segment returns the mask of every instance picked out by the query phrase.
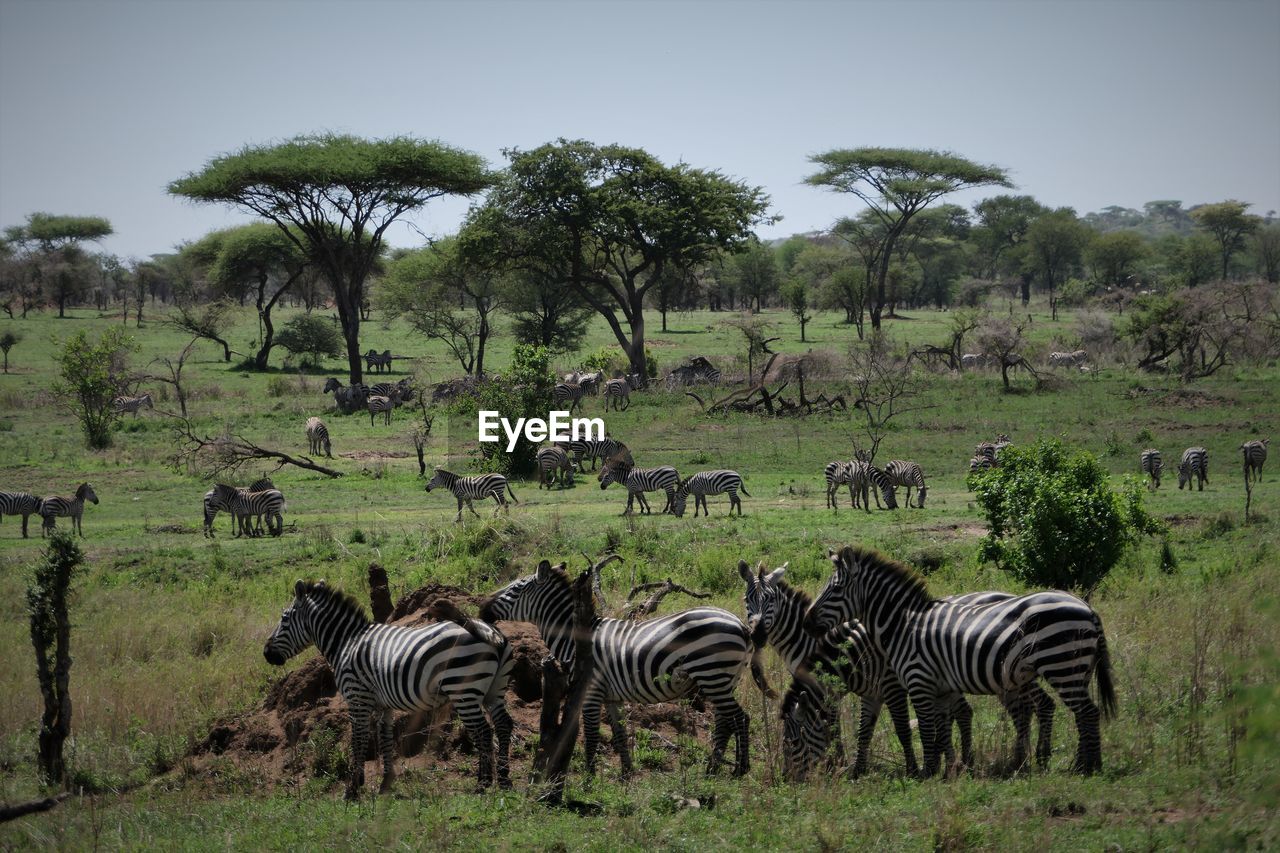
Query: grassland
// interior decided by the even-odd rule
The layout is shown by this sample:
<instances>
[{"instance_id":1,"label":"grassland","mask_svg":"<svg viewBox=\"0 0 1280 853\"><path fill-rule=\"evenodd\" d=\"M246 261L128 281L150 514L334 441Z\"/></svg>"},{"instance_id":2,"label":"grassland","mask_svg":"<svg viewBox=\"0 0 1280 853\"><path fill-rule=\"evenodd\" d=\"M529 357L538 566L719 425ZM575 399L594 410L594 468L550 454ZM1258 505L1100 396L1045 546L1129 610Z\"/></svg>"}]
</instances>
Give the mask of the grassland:
<instances>
[{"instance_id":1,"label":"grassland","mask_svg":"<svg viewBox=\"0 0 1280 853\"><path fill-rule=\"evenodd\" d=\"M380 844L512 848L905 847L1122 848L1185 846L1276 847L1280 718L1276 662L1279 487L1268 469L1246 524L1236 448L1246 438L1280 435L1280 371L1274 365L1233 368L1188 388L1106 363L1094 374L1064 378L1052 391L1001 393L998 374L930 375L913 411L894 423L880 456L918 460L930 477L929 508L890 513L824 509L822 464L849 455L859 413L776 421L744 416L706 419L691 398L659 391L636 394L630 411L605 417L611 433L627 441L641 464L737 468L747 479L746 517L729 520L715 500L711 519L619 518L625 496L587 479L571 490L538 493L534 483L514 484L521 503L507 516L453 525L453 499L423 492L403 410L390 428L327 414L341 480L290 469L272 474L290 501L282 539L232 540L224 517L213 542L199 535L202 480L168 465L174 441L164 416L125 417L109 451L86 453L74 420L49 405L53 338L119 321L76 310L72 318L0 322L24 334L0 383L0 487L65 494L87 479L103 500L85 515L87 567L76 584L73 686L75 740L68 748L78 781L99 793L0 828L3 847L308 847ZM330 780L289 787L241 773L189 774L180 758L216 716L255 704L277 672L264 664L259 650L296 577L322 577L362 594L365 566L376 558L388 568L396 596L432 580L485 591L529 570L538 557L575 560L613 545L626 559L605 576L611 602L637 581L670 577L714 594L714 602L741 613L736 560L790 562L792 580L812 590L826 575L825 549L856 540L928 568L935 593L1018 586L974 555L984 523L963 483L972 444L1001 431L1022 443L1051 434L1096 453L1116 478L1134 474L1139 449L1155 445L1171 460L1188 444L1210 450L1212 483L1202 492L1179 492L1169 480L1147 506L1168 524L1169 566L1157 537L1134 548L1094 597L1115 655L1121 715L1104 729L1105 773L1086 780L1066 773L1075 733L1062 710L1052 771L1006 779L991 773L1012 733L992 699L975 701L979 768L972 778L921 783L898 778L886 724L876 734L872 777L791 786L776 779L776 720L750 695L757 769L745 780L707 779L676 755L669 768L623 784L611 768L595 781L573 780L573 795L601 805L595 816L547 811L521 793L475 797L455 777L410 773L396 796L347 807ZM188 369L193 421L212 434L228 426L265 445L305 452L304 420L332 404L319 391L324 375L344 375L337 361L324 372L245 373L202 344ZM0 524L0 800L11 802L38 794L33 761L38 705L23 603L26 567L40 555L39 539L21 540L14 518ZM704 354L728 368L741 358L741 336L708 312L672 316L666 334L651 320L651 349L665 370L689 354ZM397 324L369 324L366 345L416 356L411 370L432 381L457 374L443 350ZM783 352L846 351L852 333L829 314L812 322L804 345L790 315L772 314ZM428 458L464 463L475 424L437 413ZM915 345L946 340L948 314L921 312L888 325L894 340ZM156 321L137 331L136 367L180 351L187 338ZM1072 343L1074 324L1036 313L1032 340L1041 350ZM715 809L672 810L672 794L715 797ZM491 369L505 369L511 339L499 336L487 356ZM257 331L248 311L230 337L241 351ZM602 323L591 330L586 352L613 344ZM846 380L838 373L814 386L839 392ZM786 683L770 652L771 680Z\"/></svg>"}]
</instances>

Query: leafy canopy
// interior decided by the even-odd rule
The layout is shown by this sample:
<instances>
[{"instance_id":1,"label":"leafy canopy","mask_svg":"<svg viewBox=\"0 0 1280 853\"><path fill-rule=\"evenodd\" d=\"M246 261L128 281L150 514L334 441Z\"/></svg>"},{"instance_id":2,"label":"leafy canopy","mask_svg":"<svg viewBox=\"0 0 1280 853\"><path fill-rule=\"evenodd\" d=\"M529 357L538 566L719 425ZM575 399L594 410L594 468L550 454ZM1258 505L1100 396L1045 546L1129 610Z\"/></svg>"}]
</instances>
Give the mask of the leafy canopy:
<instances>
[{"instance_id":1,"label":"leafy canopy","mask_svg":"<svg viewBox=\"0 0 1280 853\"><path fill-rule=\"evenodd\" d=\"M85 240L98 240L113 233L112 227L107 219L101 217L53 215L46 213L38 212L30 215L27 223L23 230L25 237L41 244L46 248L52 248Z\"/></svg>"},{"instance_id":2,"label":"leafy canopy","mask_svg":"<svg viewBox=\"0 0 1280 853\"><path fill-rule=\"evenodd\" d=\"M809 157L810 161L819 166L820 170L804 179L809 184L855 195L880 212L891 206L900 213L914 212L942 196L961 189L986 185L1011 186L1006 170L996 166L980 164L955 154L928 149L863 147L851 149L836 149Z\"/></svg>"},{"instance_id":3,"label":"leafy canopy","mask_svg":"<svg viewBox=\"0 0 1280 853\"><path fill-rule=\"evenodd\" d=\"M137 344L121 328L113 326L104 331L97 340L91 340L83 329L67 340L55 358L59 368L60 379L54 383L52 390L59 399L80 421L89 449L107 448L111 442L110 428L117 416L112 403L115 397L127 394L132 380L128 370L128 356L137 350Z\"/></svg>"}]
</instances>

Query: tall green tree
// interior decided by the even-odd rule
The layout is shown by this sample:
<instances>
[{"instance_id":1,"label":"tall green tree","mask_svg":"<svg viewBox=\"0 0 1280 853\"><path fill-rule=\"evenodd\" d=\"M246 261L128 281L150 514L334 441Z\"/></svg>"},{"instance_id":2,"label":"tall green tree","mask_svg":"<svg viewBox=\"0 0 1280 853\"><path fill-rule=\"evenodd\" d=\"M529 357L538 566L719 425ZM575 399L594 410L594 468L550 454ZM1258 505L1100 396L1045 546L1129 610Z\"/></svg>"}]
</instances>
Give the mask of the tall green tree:
<instances>
[{"instance_id":1,"label":"tall green tree","mask_svg":"<svg viewBox=\"0 0 1280 853\"><path fill-rule=\"evenodd\" d=\"M761 313L763 301L779 291L780 271L772 248L758 240L752 240L746 247L729 259L728 269L735 282L737 292L744 298L744 307L755 313Z\"/></svg>"},{"instance_id":2,"label":"tall green tree","mask_svg":"<svg viewBox=\"0 0 1280 853\"><path fill-rule=\"evenodd\" d=\"M870 310L872 329L879 329L886 300L886 286L894 247L909 225L912 218L939 199L955 191L984 186L1011 186L1006 171L996 166L979 164L954 154L930 150L883 148L833 149L810 158L820 169L806 178L807 184L853 195L868 205L869 211L882 227L881 246L878 254Z\"/></svg>"},{"instance_id":3,"label":"tall green tree","mask_svg":"<svg viewBox=\"0 0 1280 853\"><path fill-rule=\"evenodd\" d=\"M84 293L92 273L92 265L81 247L81 243L96 241L114 233L108 219L91 216L65 216L38 212L29 215L26 224L14 233L35 245L39 258L36 270L50 301L58 305L60 318L64 318L66 305Z\"/></svg>"},{"instance_id":4,"label":"tall green tree","mask_svg":"<svg viewBox=\"0 0 1280 853\"><path fill-rule=\"evenodd\" d=\"M1235 253L1244 247L1245 238L1259 227L1261 220L1246 213L1249 204L1235 200L1227 200L1219 203L1202 205L1191 211L1191 216L1199 227L1212 235L1218 243L1221 261L1221 272L1223 280L1228 277L1231 259Z\"/></svg>"},{"instance_id":5,"label":"tall green tree","mask_svg":"<svg viewBox=\"0 0 1280 853\"><path fill-rule=\"evenodd\" d=\"M381 255L385 232L398 218L424 207L430 200L447 195L470 196L491 186L494 180L480 156L436 142L403 137L371 141L347 135L320 134L297 137L276 145L246 146L237 152L213 159L202 169L170 183L168 192L198 201L230 204L258 215L275 224L290 241L321 270L331 285L345 340L351 383L361 382L363 365L359 335L366 280Z\"/></svg>"},{"instance_id":6,"label":"tall green tree","mask_svg":"<svg viewBox=\"0 0 1280 853\"><path fill-rule=\"evenodd\" d=\"M668 166L641 149L562 139L529 151L509 150L509 173L490 195L485 216L489 226L501 233L506 258L516 267L552 277L578 293L604 319L627 356L631 371L646 376L644 299L670 269L692 270L723 252L733 252L745 246L757 224L767 221L768 198L763 191L711 171L680 164Z\"/></svg>"},{"instance_id":7,"label":"tall green tree","mask_svg":"<svg viewBox=\"0 0 1280 853\"><path fill-rule=\"evenodd\" d=\"M1099 235L1090 242L1086 252L1088 262L1092 269L1095 281L1104 286L1118 286L1126 284L1133 273L1139 261L1149 253L1145 240L1134 230L1116 230Z\"/></svg>"},{"instance_id":8,"label":"tall green tree","mask_svg":"<svg viewBox=\"0 0 1280 853\"><path fill-rule=\"evenodd\" d=\"M1267 281L1273 284L1280 283L1280 224L1267 224L1256 231L1252 244L1252 249L1259 272Z\"/></svg>"},{"instance_id":9,"label":"tall green tree","mask_svg":"<svg viewBox=\"0 0 1280 853\"><path fill-rule=\"evenodd\" d=\"M1025 238L1033 222L1050 210L1028 195L998 195L978 202L974 207L977 223L972 235L978 265L975 273L979 278L994 279L1003 274L1018 274L1020 278L1021 297L1024 305L1029 303L1032 276L1025 266Z\"/></svg>"},{"instance_id":10,"label":"tall green tree","mask_svg":"<svg viewBox=\"0 0 1280 853\"><path fill-rule=\"evenodd\" d=\"M1049 294L1052 319L1057 320L1057 306L1056 289L1080 263L1083 251L1092 237L1091 229L1078 219L1073 208L1063 207L1041 216L1029 228L1026 237L1026 264L1044 285Z\"/></svg>"}]
</instances>

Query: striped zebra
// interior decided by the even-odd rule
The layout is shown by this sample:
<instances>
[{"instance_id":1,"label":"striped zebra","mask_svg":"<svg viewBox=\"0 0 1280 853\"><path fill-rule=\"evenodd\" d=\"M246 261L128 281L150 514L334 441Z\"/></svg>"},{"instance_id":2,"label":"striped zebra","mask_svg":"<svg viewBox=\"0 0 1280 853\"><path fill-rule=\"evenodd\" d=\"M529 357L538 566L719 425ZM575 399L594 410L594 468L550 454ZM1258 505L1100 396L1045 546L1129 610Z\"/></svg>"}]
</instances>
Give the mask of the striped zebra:
<instances>
[{"instance_id":1,"label":"striped zebra","mask_svg":"<svg viewBox=\"0 0 1280 853\"><path fill-rule=\"evenodd\" d=\"M734 506L738 511L738 516L742 516L742 506L738 491L747 496L752 496L746 491L742 478L738 472L730 470L714 470L699 472L680 482L671 501L671 509L677 517L682 517L685 511L688 494L692 494L695 499L695 519L700 508L708 516L707 496L728 493L730 500L729 516L733 514Z\"/></svg>"},{"instance_id":2,"label":"striped zebra","mask_svg":"<svg viewBox=\"0 0 1280 853\"><path fill-rule=\"evenodd\" d=\"M565 449L557 445L540 449L536 457L539 474L539 490L545 486L549 491L558 477L562 487L573 485L573 475L574 467Z\"/></svg>"},{"instance_id":3,"label":"striped zebra","mask_svg":"<svg viewBox=\"0 0 1280 853\"><path fill-rule=\"evenodd\" d=\"M1149 448L1140 452L1140 468L1143 474L1149 478L1148 486L1149 490L1155 490L1160 487L1163 468L1161 452L1157 449Z\"/></svg>"},{"instance_id":4,"label":"striped zebra","mask_svg":"<svg viewBox=\"0 0 1280 853\"><path fill-rule=\"evenodd\" d=\"M1049 356L1049 363L1051 367L1080 367L1084 365L1087 360L1087 352L1083 349L1070 352L1051 352Z\"/></svg>"},{"instance_id":5,"label":"striped zebra","mask_svg":"<svg viewBox=\"0 0 1280 853\"><path fill-rule=\"evenodd\" d=\"M969 473L973 474L988 470L996 466L994 460L984 455L976 454L969 460Z\"/></svg>"},{"instance_id":6,"label":"striped zebra","mask_svg":"<svg viewBox=\"0 0 1280 853\"><path fill-rule=\"evenodd\" d=\"M505 705L505 694L512 666L511 652L503 636L491 627L468 620L464 626L446 620L413 628L373 623L355 600L323 583L298 580L294 598L264 646L263 655L269 664L280 666L314 643L333 671L337 687L347 704L351 726L351 756L346 799L357 799L364 785L364 758L369 739L379 740L383 769L380 792L389 792L395 777L395 747L391 711L433 711L452 703L478 752L478 784L483 788L493 784L494 732L497 736L496 764L499 787L509 788L509 749L513 724Z\"/></svg>"},{"instance_id":7,"label":"striped zebra","mask_svg":"<svg viewBox=\"0 0 1280 853\"><path fill-rule=\"evenodd\" d=\"M986 367L990 365L991 357L986 354L965 353L961 355L960 364L963 369L975 369L981 367Z\"/></svg>"},{"instance_id":8,"label":"striped zebra","mask_svg":"<svg viewBox=\"0 0 1280 853\"><path fill-rule=\"evenodd\" d=\"M647 704L672 702L696 692L714 708L715 718L712 750L706 771L713 774L720 766L731 735L736 741L735 775L744 775L749 769L748 716L733 694L744 669L753 663L755 650L746 626L733 614L715 607L699 607L667 616L644 620L596 619L592 641L594 672L587 688L582 713L587 771L594 774L602 706L606 712L624 776L633 768L619 706L624 702ZM499 620L535 623L552 656L568 668L574 662L573 596L563 565L555 567L542 559L535 574L513 581L486 600L480 608L480 617L491 624ZM764 690L762 673L757 681Z\"/></svg>"},{"instance_id":9,"label":"striped zebra","mask_svg":"<svg viewBox=\"0 0 1280 853\"><path fill-rule=\"evenodd\" d=\"M213 538L213 523L218 512L231 512L231 507L227 491L219 491L216 486L206 492L203 497L203 530L206 538ZM245 492L260 492L275 489L273 482L268 478L260 478L245 488L237 490ZM235 522L233 518L233 534L235 531ZM261 529L259 517L258 533Z\"/></svg>"},{"instance_id":10,"label":"striped zebra","mask_svg":"<svg viewBox=\"0 0 1280 853\"><path fill-rule=\"evenodd\" d=\"M490 473L472 476L461 476L436 466L433 478L426 486L426 491L430 492L437 487L447 488L457 499L458 509L455 522L461 522L463 506L471 510L473 514L479 517L473 506L472 500L492 497L496 502L494 516L500 509L509 510L505 495L509 492L512 502L519 503L504 474Z\"/></svg>"},{"instance_id":11,"label":"striped zebra","mask_svg":"<svg viewBox=\"0 0 1280 853\"><path fill-rule=\"evenodd\" d=\"M607 381L604 386L604 411L609 411L611 403L615 411L624 411L629 408L630 402L629 394L632 386L628 378L618 378Z\"/></svg>"},{"instance_id":12,"label":"striped zebra","mask_svg":"<svg viewBox=\"0 0 1280 853\"><path fill-rule=\"evenodd\" d=\"M602 371L598 371L593 373L585 373L580 376L579 383L584 393L594 397L598 396L604 376Z\"/></svg>"},{"instance_id":13,"label":"striped zebra","mask_svg":"<svg viewBox=\"0 0 1280 853\"><path fill-rule=\"evenodd\" d=\"M28 523L30 515L40 515L41 500L33 495L23 492L6 492L0 491L0 520L5 515L22 516L21 526L23 538L28 538Z\"/></svg>"},{"instance_id":14,"label":"striped zebra","mask_svg":"<svg viewBox=\"0 0 1280 853\"><path fill-rule=\"evenodd\" d=\"M1260 481L1263 466L1266 460L1269 439L1247 441L1240 446L1242 454L1245 479L1248 484L1251 474L1255 482Z\"/></svg>"},{"instance_id":15,"label":"striped zebra","mask_svg":"<svg viewBox=\"0 0 1280 853\"><path fill-rule=\"evenodd\" d=\"M1038 592L981 605L969 605L932 599L922 578L913 570L874 551L850 546L830 555L835 570L804 618L807 631L820 631L855 617L865 625L872 643L889 661L889 666L907 690L918 717L924 745L924 774L930 777L938 771L940 755L950 751L951 731L946 705L948 699L962 693L995 695L1023 706L1029 703L1028 686L1043 677L1055 690L1074 715L1079 738L1074 767L1087 775L1103 768L1098 708L1089 694L1089 683L1096 671L1103 715L1113 715L1116 703L1106 639L1100 618L1084 601L1064 592ZM1025 759L1027 745L1020 731L1014 764Z\"/></svg>"},{"instance_id":16,"label":"striped zebra","mask_svg":"<svg viewBox=\"0 0 1280 853\"><path fill-rule=\"evenodd\" d=\"M392 413L396 405L391 398L385 396L371 395L366 399L366 404L371 420L371 427L373 426L376 414L380 413L384 415L384 425L390 425Z\"/></svg>"},{"instance_id":17,"label":"striped zebra","mask_svg":"<svg viewBox=\"0 0 1280 853\"><path fill-rule=\"evenodd\" d=\"M318 455L322 451L327 458L332 458L330 438L328 428L319 417L311 417L307 420L305 429L309 444L309 453Z\"/></svg>"},{"instance_id":18,"label":"striped zebra","mask_svg":"<svg viewBox=\"0 0 1280 853\"><path fill-rule=\"evenodd\" d=\"M1185 486L1189 491L1192 478L1196 479L1199 491L1203 491L1204 484L1208 482L1208 451L1203 447L1188 447L1182 454L1178 470L1178 487L1180 491Z\"/></svg>"},{"instance_id":19,"label":"striped zebra","mask_svg":"<svg viewBox=\"0 0 1280 853\"><path fill-rule=\"evenodd\" d=\"M1012 446L1012 442L1008 435L998 432L996 440L993 445L993 460L998 464L1002 452L1010 446Z\"/></svg>"},{"instance_id":20,"label":"striped zebra","mask_svg":"<svg viewBox=\"0 0 1280 853\"><path fill-rule=\"evenodd\" d=\"M91 486L86 482L79 485L73 497L47 496L40 501L39 512L42 518L42 537L46 536L56 528L56 517L72 517L73 530L83 537L82 516L85 502L89 501L96 505L99 504L99 500Z\"/></svg>"},{"instance_id":21,"label":"striped zebra","mask_svg":"<svg viewBox=\"0 0 1280 853\"><path fill-rule=\"evenodd\" d=\"M893 726L904 753L907 771L914 776L918 771L912 740L906 691L888 666L888 661L871 642L866 627L855 620L838 624L818 638L805 631L804 618L812 602L808 595L783 580L787 565L766 574L763 568L754 576L745 560L739 562L738 570L747 587L743 600L755 645L772 644L793 676L802 682L807 675L818 678L817 693L822 698L821 707L831 711L820 731L805 731L798 741L793 741L785 752L793 754L802 747L806 759L797 763L806 769L819 757L826 755L833 736L838 745L838 720L828 686L832 683L862 699L854 773L859 776L867 770L870 742L882 705L888 705ZM1029 713L1034 706L1039 722L1036 756L1041 766L1047 764L1051 749L1053 702L1038 685L1029 685L1025 702L1014 701L1006 704L1020 734L1030 724ZM971 725L972 711L962 695L956 695L948 713L960 729L962 763L973 766ZM950 597L942 601L967 605L984 604L1013 597L1006 593L986 592ZM955 763L953 754L946 755L948 765Z\"/></svg>"},{"instance_id":22,"label":"striped zebra","mask_svg":"<svg viewBox=\"0 0 1280 853\"><path fill-rule=\"evenodd\" d=\"M233 537L246 536L254 537L263 535L262 520L266 522L266 532L273 536L281 536L283 529L283 511L288 508L282 492L273 488L263 490L241 489L225 484L216 484L214 488L214 501L225 505L233 520Z\"/></svg>"},{"instance_id":23,"label":"striped zebra","mask_svg":"<svg viewBox=\"0 0 1280 853\"><path fill-rule=\"evenodd\" d=\"M387 397L392 400L393 404L398 407L411 400L414 393L410 381L406 378L393 383L389 382L377 383L368 387L368 394Z\"/></svg>"},{"instance_id":24,"label":"striped zebra","mask_svg":"<svg viewBox=\"0 0 1280 853\"><path fill-rule=\"evenodd\" d=\"M642 514L651 514L651 508L643 493L663 490L668 497L662 513L670 511L680 479L677 469L671 466L663 466L652 468L637 468L620 461L606 462L598 476L601 489L606 489L611 483L618 482L625 486L628 493L627 506L622 515L630 515L633 511L633 504L638 501Z\"/></svg>"},{"instance_id":25,"label":"striped zebra","mask_svg":"<svg viewBox=\"0 0 1280 853\"><path fill-rule=\"evenodd\" d=\"M569 406L568 413L572 414L580 405L585 391L580 383L562 382L554 385L552 396L553 406L559 407L568 402Z\"/></svg>"},{"instance_id":26,"label":"striped zebra","mask_svg":"<svg viewBox=\"0 0 1280 853\"><path fill-rule=\"evenodd\" d=\"M826 484L827 508L838 509L836 495L840 485L848 485L851 502L851 506L857 507L857 501L854 494L853 479L853 461L841 461L837 460L828 463L824 469L824 476Z\"/></svg>"},{"instance_id":27,"label":"striped zebra","mask_svg":"<svg viewBox=\"0 0 1280 853\"><path fill-rule=\"evenodd\" d=\"M148 393L135 396L117 396L112 401L112 408L118 414L131 413L136 417L141 408L154 409L152 396Z\"/></svg>"},{"instance_id":28,"label":"striped zebra","mask_svg":"<svg viewBox=\"0 0 1280 853\"><path fill-rule=\"evenodd\" d=\"M870 497L874 496L877 508L898 509L893 484L884 472L867 461L855 461L850 463L851 488L855 496L855 507L859 506L857 496L861 495L861 503L866 512L870 512ZM880 506L883 497L884 506Z\"/></svg>"},{"instance_id":29,"label":"striped zebra","mask_svg":"<svg viewBox=\"0 0 1280 853\"><path fill-rule=\"evenodd\" d=\"M598 460L606 462L612 459L624 459L633 464L629 449L621 442L607 436L602 439L583 439L555 443L571 455L574 464L581 473L587 472L583 460L591 460L591 470L596 470Z\"/></svg>"},{"instance_id":30,"label":"striped zebra","mask_svg":"<svg viewBox=\"0 0 1280 853\"><path fill-rule=\"evenodd\" d=\"M921 467L913 461L891 460L886 465L884 471L893 487L906 486L906 504L908 508L912 507L911 492L913 486L917 491L915 508L923 508L927 492L927 488Z\"/></svg>"},{"instance_id":31,"label":"striped zebra","mask_svg":"<svg viewBox=\"0 0 1280 853\"><path fill-rule=\"evenodd\" d=\"M390 350L385 350L380 354L371 348L364 356L367 371L374 372L391 371L393 357Z\"/></svg>"},{"instance_id":32,"label":"striped zebra","mask_svg":"<svg viewBox=\"0 0 1280 853\"><path fill-rule=\"evenodd\" d=\"M979 456L987 458L994 466L997 461L996 444L991 442L984 441L975 446L974 456L977 457Z\"/></svg>"}]
</instances>

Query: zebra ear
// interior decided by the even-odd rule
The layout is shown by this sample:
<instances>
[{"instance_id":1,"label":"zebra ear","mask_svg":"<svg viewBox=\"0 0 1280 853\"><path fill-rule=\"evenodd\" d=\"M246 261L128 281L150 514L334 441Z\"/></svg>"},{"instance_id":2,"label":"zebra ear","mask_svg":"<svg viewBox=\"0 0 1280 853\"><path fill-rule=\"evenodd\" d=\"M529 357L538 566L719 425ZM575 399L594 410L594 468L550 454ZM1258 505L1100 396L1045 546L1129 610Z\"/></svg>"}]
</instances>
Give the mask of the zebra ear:
<instances>
[{"instance_id":1,"label":"zebra ear","mask_svg":"<svg viewBox=\"0 0 1280 853\"><path fill-rule=\"evenodd\" d=\"M295 585L295 597L302 597L305 593L307 586L306 582L301 579L297 579Z\"/></svg>"},{"instance_id":2,"label":"zebra ear","mask_svg":"<svg viewBox=\"0 0 1280 853\"><path fill-rule=\"evenodd\" d=\"M764 577L765 582L772 585L776 584L783 579L783 577L789 565L789 561L782 566L776 569Z\"/></svg>"},{"instance_id":3,"label":"zebra ear","mask_svg":"<svg viewBox=\"0 0 1280 853\"><path fill-rule=\"evenodd\" d=\"M835 550L829 547L828 552L828 558L834 561L836 556Z\"/></svg>"},{"instance_id":4,"label":"zebra ear","mask_svg":"<svg viewBox=\"0 0 1280 853\"><path fill-rule=\"evenodd\" d=\"M536 573L536 579L538 583L544 583L550 578L551 572L551 565L548 560L543 559L539 562Z\"/></svg>"},{"instance_id":5,"label":"zebra ear","mask_svg":"<svg viewBox=\"0 0 1280 853\"><path fill-rule=\"evenodd\" d=\"M754 582L754 577L748 564L744 560L740 560L738 564L738 572L741 578L750 586Z\"/></svg>"}]
</instances>

